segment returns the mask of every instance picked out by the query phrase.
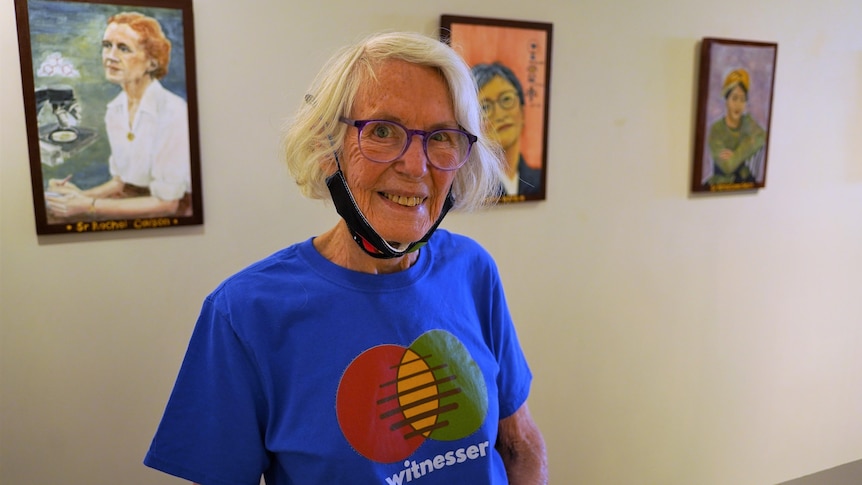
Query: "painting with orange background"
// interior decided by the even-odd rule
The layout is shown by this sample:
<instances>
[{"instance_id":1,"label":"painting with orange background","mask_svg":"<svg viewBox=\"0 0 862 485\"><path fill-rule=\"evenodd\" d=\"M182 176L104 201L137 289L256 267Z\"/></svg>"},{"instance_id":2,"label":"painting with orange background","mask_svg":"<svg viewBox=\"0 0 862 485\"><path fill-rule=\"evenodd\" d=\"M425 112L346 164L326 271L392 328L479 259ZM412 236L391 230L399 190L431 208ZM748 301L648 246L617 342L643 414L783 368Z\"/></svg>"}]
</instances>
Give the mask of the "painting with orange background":
<instances>
[{"instance_id":1,"label":"painting with orange background","mask_svg":"<svg viewBox=\"0 0 862 485\"><path fill-rule=\"evenodd\" d=\"M492 132L503 147L507 161L506 179L501 180L500 202L516 202L545 199L547 174L547 135L552 27L551 23L543 23L444 15L441 18L441 38L448 42L465 60L471 67L479 88L480 100Z\"/></svg>"}]
</instances>

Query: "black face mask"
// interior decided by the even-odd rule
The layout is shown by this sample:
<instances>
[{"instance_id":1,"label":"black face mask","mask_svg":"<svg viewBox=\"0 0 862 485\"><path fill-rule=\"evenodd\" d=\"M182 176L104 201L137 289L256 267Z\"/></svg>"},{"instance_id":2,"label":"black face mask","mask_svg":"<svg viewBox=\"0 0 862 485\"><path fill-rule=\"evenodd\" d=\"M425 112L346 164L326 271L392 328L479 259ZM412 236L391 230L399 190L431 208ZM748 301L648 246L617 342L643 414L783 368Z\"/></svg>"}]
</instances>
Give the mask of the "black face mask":
<instances>
[{"instance_id":1,"label":"black face mask","mask_svg":"<svg viewBox=\"0 0 862 485\"><path fill-rule=\"evenodd\" d=\"M399 257L418 250L427 243L431 236L452 206L454 201L451 194L451 189L447 196L438 219L425 235L418 241L410 243L405 249L399 250L394 248L375 231L358 207L348 187L340 167L337 172L327 178L326 183L338 213L345 221L355 242L368 254L373 257L383 259L389 259Z\"/></svg>"}]
</instances>

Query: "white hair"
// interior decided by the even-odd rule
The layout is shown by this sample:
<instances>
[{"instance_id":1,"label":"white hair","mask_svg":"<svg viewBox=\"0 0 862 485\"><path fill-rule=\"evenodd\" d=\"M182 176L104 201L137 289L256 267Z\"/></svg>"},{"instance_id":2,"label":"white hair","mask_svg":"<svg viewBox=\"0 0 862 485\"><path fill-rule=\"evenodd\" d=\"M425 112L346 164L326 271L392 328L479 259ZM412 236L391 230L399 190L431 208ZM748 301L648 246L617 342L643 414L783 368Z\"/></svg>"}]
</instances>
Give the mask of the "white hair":
<instances>
[{"instance_id":1,"label":"white hair","mask_svg":"<svg viewBox=\"0 0 862 485\"><path fill-rule=\"evenodd\" d=\"M452 99L456 121L462 128L478 137L467 162L457 171L452 188L455 209L472 210L495 201L499 193L503 164L502 149L487 134L487 128L478 99L478 91L469 67L453 49L441 41L422 34L405 32L372 34L357 43L340 50L328 61L315 80L306 98L286 129L282 143L283 154L291 173L304 196L316 199L329 199L329 193L325 183L325 178L336 170L333 154L341 152L348 125L338 122L340 116L348 116L355 102L356 95L362 83L375 78L374 69L386 60L396 59L437 69L446 80Z\"/></svg>"}]
</instances>

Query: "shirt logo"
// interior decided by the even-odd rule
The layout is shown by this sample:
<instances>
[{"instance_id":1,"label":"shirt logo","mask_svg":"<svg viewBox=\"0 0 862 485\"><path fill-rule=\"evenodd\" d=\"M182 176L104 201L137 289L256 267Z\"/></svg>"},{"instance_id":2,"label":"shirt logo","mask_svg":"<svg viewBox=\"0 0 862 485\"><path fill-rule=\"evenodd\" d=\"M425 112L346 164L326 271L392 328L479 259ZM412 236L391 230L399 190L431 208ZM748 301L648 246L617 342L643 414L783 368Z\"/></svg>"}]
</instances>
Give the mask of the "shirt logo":
<instances>
[{"instance_id":1,"label":"shirt logo","mask_svg":"<svg viewBox=\"0 0 862 485\"><path fill-rule=\"evenodd\" d=\"M355 450L370 460L381 463L394 463L407 458L427 439L442 441L454 441L470 435L480 427L487 415L488 399L484 378L479 367L461 342L451 333L441 330L432 330L422 335L408 347L396 345L380 345L367 350L354 359L345 371L339 384L336 402L337 417L342 433Z\"/></svg>"}]
</instances>

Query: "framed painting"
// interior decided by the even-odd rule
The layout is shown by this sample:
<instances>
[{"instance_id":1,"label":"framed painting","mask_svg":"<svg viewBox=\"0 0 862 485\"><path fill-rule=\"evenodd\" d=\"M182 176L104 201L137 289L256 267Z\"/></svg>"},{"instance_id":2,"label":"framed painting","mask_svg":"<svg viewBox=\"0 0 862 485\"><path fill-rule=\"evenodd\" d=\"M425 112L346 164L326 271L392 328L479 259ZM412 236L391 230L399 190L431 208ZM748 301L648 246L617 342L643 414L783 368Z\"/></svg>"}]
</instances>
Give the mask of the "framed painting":
<instances>
[{"instance_id":1,"label":"framed painting","mask_svg":"<svg viewBox=\"0 0 862 485\"><path fill-rule=\"evenodd\" d=\"M25 116L37 234L85 233L147 229L203 224L194 49L192 0L15 0Z\"/></svg>"},{"instance_id":2,"label":"framed painting","mask_svg":"<svg viewBox=\"0 0 862 485\"><path fill-rule=\"evenodd\" d=\"M552 24L545 23L448 15L442 15L440 36L464 57L470 67L477 82L480 100L489 126L504 150L507 170L501 181L500 202L507 203L546 199L548 163L547 150L552 40Z\"/></svg>"},{"instance_id":3,"label":"framed painting","mask_svg":"<svg viewBox=\"0 0 862 485\"><path fill-rule=\"evenodd\" d=\"M765 186L777 49L777 43L770 43L711 38L704 38L701 44L694 161L691 190L695 192L727 192L756 190Z\"/></svg>"}]
</instances>

